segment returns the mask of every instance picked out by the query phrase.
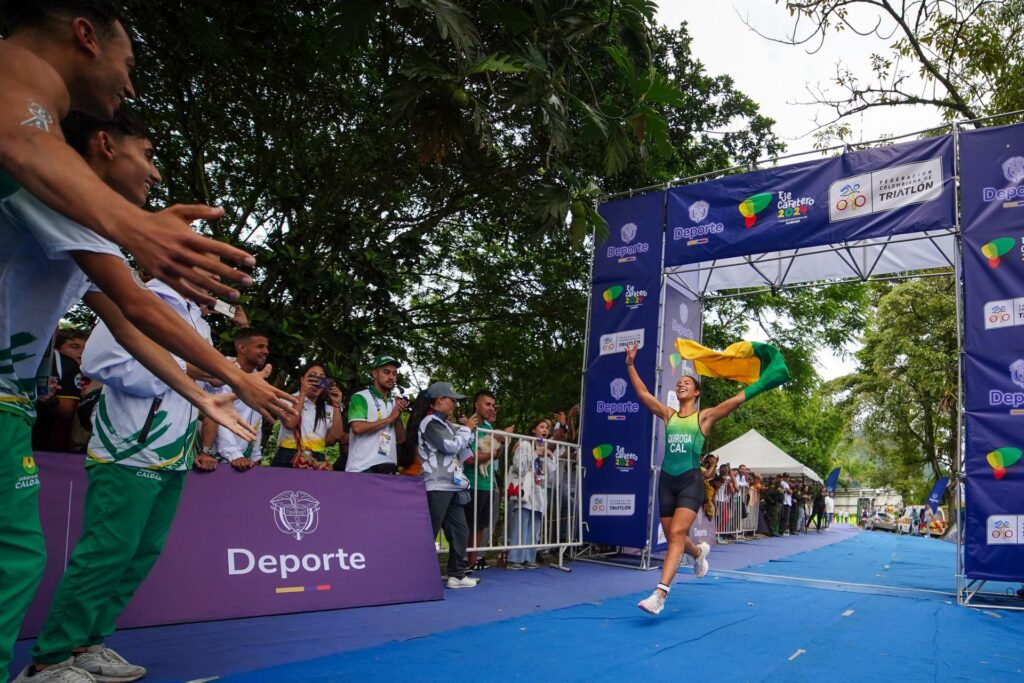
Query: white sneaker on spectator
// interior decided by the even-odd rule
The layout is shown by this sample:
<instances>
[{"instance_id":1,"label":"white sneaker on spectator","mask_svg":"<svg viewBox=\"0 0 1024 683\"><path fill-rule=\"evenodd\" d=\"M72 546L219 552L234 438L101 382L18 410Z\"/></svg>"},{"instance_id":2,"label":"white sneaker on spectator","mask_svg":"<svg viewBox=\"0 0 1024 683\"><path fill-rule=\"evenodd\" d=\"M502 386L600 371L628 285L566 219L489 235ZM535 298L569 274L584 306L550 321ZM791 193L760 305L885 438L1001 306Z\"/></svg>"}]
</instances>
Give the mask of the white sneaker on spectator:
<instances>
[{"instance_id":1,"label":"white sneaker on spectator","mask_svg":"<svg viewBox=\"0 0 1024 683\"><path fill-rule=\"evenodd\" d=\"M130 683L143 677L146 673L146 668L131 664L116 652L102 644L90 646L86 652L74 656L74 666L89 672L98 683Z\"/></svg>"},{"instance_id":2,"label":"white sneaker on spectator","mask_svg":"<svg viewBox=\"0 0 1024 683\"><path fill-rule=\"evenodd\" d=\"M697 578L701 578L705 576L709 568L707 557L711 549L710 545L706 542L701 542L698 546L700 553L694 564L694 574Z\"/></svg>"},{"instance_id":3,"label":"white sneaker on spectator","mask_svg":"<svg viewBox=\"0 0 1024 683\"><path fill-rule=\"evenodd\" d=\"M656 616L660 614L664 607L667 596L660 591L656 589L649 597L639 602L637 606L642 610L652 615Z\"/></svg>"},{"instance_id":4,"label":"white sneaker on spectator","mask_svg":"<svg viewBox=\"0 0 1024 683\"><path fill-rule=\"evenodd\" d=\"M95 683L96 679L87 672L73 665L74 658L70 658L31 675L34 668L33 664L27 665L14 680L13 683L26 683L30 681L34 683Z\"/></svg>"},{"instance_id":5,"label":"white sneaker on spectator","mask_svg":"<svg viewBox=\"0 0 1024 683\"><path fill-rule=\"evenodd\" d=\"M447 583L447 587L451 589L468 588L472 588L477 586L479 582L479 579L467 576L462 578L453 577L449 577Z\"/></svg>"},{"instance_id":6,"label":"white sneaker on spectator","mask_svg":"<svg viewBox=\"0 0 1024 683\"><path fill-rule=\"evenodd\" d=\"M509 563L506 568L509 570L521 570L525 568L525 565L522 563Z\"/></svg>"}]
</instances>

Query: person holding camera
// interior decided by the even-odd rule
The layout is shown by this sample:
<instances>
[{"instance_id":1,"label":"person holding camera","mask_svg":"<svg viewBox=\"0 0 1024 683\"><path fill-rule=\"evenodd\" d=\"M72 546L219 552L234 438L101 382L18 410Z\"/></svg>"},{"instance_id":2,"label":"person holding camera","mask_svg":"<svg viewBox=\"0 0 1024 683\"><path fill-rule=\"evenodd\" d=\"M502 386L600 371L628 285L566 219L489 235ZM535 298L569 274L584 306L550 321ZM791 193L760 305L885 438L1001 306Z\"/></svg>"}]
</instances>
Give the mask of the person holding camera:
<instances>
[{"instance_id":1,"label":"person holding camera","mask_svg":"<svg viewBox=\"0 0 1024 683\"><path fill-rule=\"evenodd\" d=\"M307 469L327 469L324 450L339 442L344 434L344 423L341 413L342 393L333 380L327 376L323 364L314 361L300 369L300 391L293 395L303 397L300 415L282 418L278 439L278 449L271 464L276 467L295 467Z\"/></svg>"},{"instance_id":2,"label":"person holding camera","mask_svg":"<svg viewBox=\"0 0 1024 683\"><path fill-rule=\"evenodd\" d=\"M344 469L349 472L357 472L394 475L398 474L397 446L406 440L406 430L401 416L407 405L407 400L392 395L397 379L397 374L400 362L389 356L380 356L374 360L371 371L373 382L369 387L353 395L350 400L347 413L350 431L348 460Z\"/></svg>"}]
</instances>

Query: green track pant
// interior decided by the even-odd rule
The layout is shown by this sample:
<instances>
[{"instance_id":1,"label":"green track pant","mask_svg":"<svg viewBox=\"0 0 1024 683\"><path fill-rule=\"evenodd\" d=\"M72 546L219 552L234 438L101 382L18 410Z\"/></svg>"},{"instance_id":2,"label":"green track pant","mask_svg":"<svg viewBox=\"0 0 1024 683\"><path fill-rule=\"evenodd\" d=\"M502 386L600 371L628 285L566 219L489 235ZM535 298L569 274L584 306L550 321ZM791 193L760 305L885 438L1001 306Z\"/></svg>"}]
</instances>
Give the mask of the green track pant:
<instances>
[{"instance_id":1,"label":"green track pant","mask_svg":"<svg viewBox=\"0 0 1024 683\"><path fill-rule=\"evenodd\" d=\"M26 417L6 411L0 411L0 530L0 682L6 682L16 640L23 620L34 597L45 567L46 553L38 512L39 481L31 449L31 424Z\"/></svg>"},{"instance_id":2,"label":"green track pant","mask_svg":"<svg viewBox=\"0 0 1024 683\"><path fill-rule=\"evenodd\" d=\"M115 631L115 622L160 555L175 515L186 475L184 471L162 472L112 464L94 464L87 468L89 487L86 495L83 531L55 594L43 628L32 651L33 661L42 664L53 664L68 658L74 648L101 643Z\"/></svg>"}]
</instances>

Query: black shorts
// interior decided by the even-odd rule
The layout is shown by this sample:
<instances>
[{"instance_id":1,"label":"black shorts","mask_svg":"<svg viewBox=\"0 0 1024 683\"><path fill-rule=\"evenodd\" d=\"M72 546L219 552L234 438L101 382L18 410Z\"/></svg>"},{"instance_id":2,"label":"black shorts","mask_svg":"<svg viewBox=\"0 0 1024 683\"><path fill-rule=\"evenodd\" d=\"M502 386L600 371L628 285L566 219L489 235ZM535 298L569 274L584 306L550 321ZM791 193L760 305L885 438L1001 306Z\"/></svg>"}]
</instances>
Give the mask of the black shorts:
<instances>
[{"instance_id":1,"label":"black shorts","mask_svg":"<svg viewBox=\"0 0 1024 683\"><path fill-rule=\"evenodd\" d=\"M702 473L699 469L693 469L678 475L671 475L661 471L659 478L659 517L672 517L677 508L686 508L696 512L703 506L705 498L704 480Z\"/></svg>"},{"instance_id":2,"label":"black shorts","mask_svg":"<svg viewBox=\"0 0 1024 683\"><path fill-rule=\"evenodd\" d=\"M471 502L466 508L466 515L467 523L472 529L481 530L486 529L492 526L492 513L494 523L498 518L497 499L493 491L480 489L474 490L470 488ZM490 509L493 504L493 514Z\"/></svg>"}]
</instances>

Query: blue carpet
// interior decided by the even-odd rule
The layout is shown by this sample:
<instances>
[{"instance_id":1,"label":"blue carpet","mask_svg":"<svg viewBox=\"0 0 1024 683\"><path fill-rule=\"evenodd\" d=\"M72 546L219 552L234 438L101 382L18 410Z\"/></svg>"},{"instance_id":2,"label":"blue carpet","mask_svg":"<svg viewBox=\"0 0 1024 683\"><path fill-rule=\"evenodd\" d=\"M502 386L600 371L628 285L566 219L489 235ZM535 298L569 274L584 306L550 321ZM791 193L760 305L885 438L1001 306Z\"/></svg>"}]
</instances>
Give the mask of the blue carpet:
<instances>
[{"instance_id":1,"label":"blue carpet","mask_svg":"<svg viewBox=\"0 0 1024 683\"><path fill-rule=\"evenodd\" d=\"M334 654L378 646L393 641L408 641L457 628L481 625L540 612L596 602L652 588L657 581L657 573L574 562L571 575L550 569L516 572L490 569L479 574L484 581L474 590L446 591L445 601L341 610L126 630L117 632L109 644L130 659L148 667L147 682L186 681L299 663ZM838 526L826 534L811 534L716 546L711 556L715 568L736 569L845 540L858 534L856 529ZM17 642L15 664L25 665L31 640ZM683 568L677 578L680 583L693 582L691 570Z\"/></svg>"},{"instance_id":2,"label":"blue carpet","mask_svg":"<svg viewBox=\"0 0 1024 683\"><path fill-rule=\"evenodd\" d=\"M677 680L758 681L884 680L1003 681L1018 679L1024 672L1024 657L1017 646L1024 636L1024 617L1007 613L997 617L931 599L893 598L710 578L677 586L665 612L656 619L643 614L634 605L645 593L474 627L447 631L409 642L401 642L221 679L232 682L278 681L395 680L437 681L502 679L572 681Z\"/></svg>"}]
</instances>

